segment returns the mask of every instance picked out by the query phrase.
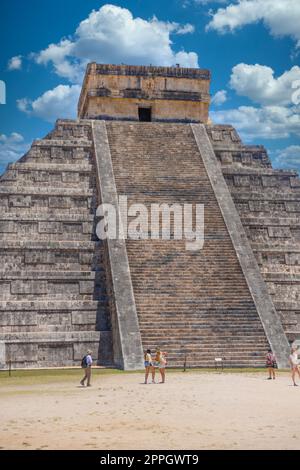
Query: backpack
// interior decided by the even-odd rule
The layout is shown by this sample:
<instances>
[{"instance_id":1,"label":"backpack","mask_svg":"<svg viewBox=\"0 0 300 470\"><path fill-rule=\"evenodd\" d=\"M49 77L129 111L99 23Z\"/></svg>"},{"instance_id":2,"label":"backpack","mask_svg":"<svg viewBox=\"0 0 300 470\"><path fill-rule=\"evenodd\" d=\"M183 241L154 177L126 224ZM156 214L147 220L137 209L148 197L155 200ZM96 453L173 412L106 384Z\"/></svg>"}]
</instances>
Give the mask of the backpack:
<instances>
[{"instance_id":1,"label":"backpack","mask_svg":"<svg viewBox=\"0 0 300 470\"><path fill-rule=\"evenodd\" d=\"M84 356L82 359L81 363L81 367L84 368L88 367L87 366L87 356Z\"/></svg>"}]
</instances>

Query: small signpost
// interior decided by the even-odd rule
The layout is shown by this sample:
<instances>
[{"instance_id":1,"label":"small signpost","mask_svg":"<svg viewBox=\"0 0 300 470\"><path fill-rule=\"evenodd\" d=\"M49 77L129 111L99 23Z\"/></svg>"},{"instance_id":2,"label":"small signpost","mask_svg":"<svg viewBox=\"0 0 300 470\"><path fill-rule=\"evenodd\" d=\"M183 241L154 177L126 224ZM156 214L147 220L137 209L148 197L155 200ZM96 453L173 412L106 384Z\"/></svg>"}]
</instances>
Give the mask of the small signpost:
<instances>
[{"instance_id":1,"label":"small signpost","mask_svg":"<svg viewBox=\"0 0 300 470\"><path fill-rule=\"evenodd\" d=\"M224 363L223 358L219 357L216 357L215 360L215 369L217 370L219 366L222 370L223 372L224 367Z\"/></svg>"}]
</instances>

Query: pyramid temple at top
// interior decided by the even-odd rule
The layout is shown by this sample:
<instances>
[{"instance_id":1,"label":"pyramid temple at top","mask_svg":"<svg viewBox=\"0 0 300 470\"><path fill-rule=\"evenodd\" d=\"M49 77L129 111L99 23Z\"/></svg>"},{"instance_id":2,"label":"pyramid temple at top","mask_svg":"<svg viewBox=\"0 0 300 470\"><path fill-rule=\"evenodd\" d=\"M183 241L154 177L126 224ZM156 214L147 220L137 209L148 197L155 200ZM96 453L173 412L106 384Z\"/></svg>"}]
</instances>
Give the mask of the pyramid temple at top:
<instances>
[{"instance_id":1,"label":"pyramid temple at top","mask_svg":"<svg viewBox=\"0 0 300 470\"><path fill-rule=\"evenodd\" d=\"M182 366L186 357L189 367L208 367L214 365L216 357L222 357L226 366L237 367L264 366L266 350L271 347L280 366L286 366L290 342L300 338L300 181L295 170L274 170L264 147L244 145L232 125L214 125L209 120L210 74L207 70L171 67L100 65L92 62L87 69L78 106L78 120L57 120L54 130L43 139L34 141L28 153L17 162L9 165L0 180L0 362L4 367L10 360L13 367L77 366L88 347L99 365L135 369L143 368L143 350L159 348L168 352L169 366ZM99 240L96 233L98 219L96 211L100 203L118 204L121 195L126 195L130 204L204 204L205 223L204 244L202 250L186 250L185 239Z\"/></svg>"}]
</instances>

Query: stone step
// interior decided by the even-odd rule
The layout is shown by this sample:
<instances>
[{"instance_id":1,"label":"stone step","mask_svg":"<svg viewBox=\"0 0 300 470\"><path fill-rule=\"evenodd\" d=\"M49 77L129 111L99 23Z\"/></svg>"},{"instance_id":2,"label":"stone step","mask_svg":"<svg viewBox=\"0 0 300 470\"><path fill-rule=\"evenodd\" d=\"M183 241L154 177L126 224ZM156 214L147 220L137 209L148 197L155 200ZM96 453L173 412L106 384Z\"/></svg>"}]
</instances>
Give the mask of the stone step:
<instances>
[{"instance_id":1,"label":"stone step","mask_svg":"<svg viewBox=\"0 0 300 470\"><path fill-rule=\"evenodd\" d=\"M224 330L224 335L228 334L230 337L235 332L237 335L240 331L244 333L249 332L255 334L255 323L250 324L244 318L243 322L238 322L232 325L227 321L223 320L223 322L218 319L209 321L207 320L199 320L191 322L182 320L182 322L175 322L167 327L163 321L153 318L153 322L148 324L140 322L140 326L143 333L150 337L152 334L157 335L157 328L159 328L160 333L167 334L169 333L173 335L183 334L184 332L189 331L194 329L196 334L198 335L201 329L206 335L208 331L218 331ZM155 328L152 324L155 323Z\"/></svg>"},{"instance_id":2,"label":"stone step","mask_svg":"<svg viewBox=\"0 0 300 470\"><path fill-rule=\"evenodd\" d=\"M295 216L291 218L290 214L285 214L281 217L259 217L254 214L250 217L241 216L241 220L243 224L248 227L257 227L257 228L274 226L287 227L296 227L294 228L300 227L300 223L299 218Z\"/></svg>"},{"instance_id":3,"label":"stone step","mask_svg":"<svg viewBox=\"0 0 300 470\"><path fill-rule=\"evenodd\" d=\"M87 210L82 211L78 210L75 212L70 213L70 212L61 213L61 211L53 211L49 213L44 211L34 212L29 209L24 209L20 212L13 211L5 212L0 212L0 227L2 221L7 221L22 222L22 223L35 221L38 222L64 222L68 223L77 222L85 222L94 223L94 214L90 214Z\"/></svg>"},{"instance_id":4,"label":"stone step","mask_svg":"<svg viewBox=\"0 0 300 470\"><path fill-rule=\"evenodd\" d=\"M276 199L274 199L274 189L267 187L262 190L261 188L256 188L252 191L247 190L247 192L242 190L241 187L233 187L229 188L231 193L236 202L243 201L264 201L276 204L294 201L298 203L300 198L300 188L281 188L281 192L276 194Z\"/></svg>"},{"instance_id":5,"label":"stone step","mask_svg":"<svg viewBox=\"0 0 300 470\"><path fill-rule=\"evenodd\" d=\"M0 250L4 250L11 249L20 250L24 249L33 250L58 250L67 251L71 250L82 251L93 251L97 245L97 243L90 241L84 241L80 242L76 241L55 241L50 243L45 241L34 241L28 240L22 239L24 240L0 241Z\"/></svg>"},{"instance_id":6,"label":"stone step","mask_svg":"<svg viewBox=\"0 0 300 470\"><path fill-rule=\"evenodd\" d=\"M81 342L87 342L91 341L94 342L99 343L101 332L99 331L76 331L72 332L59 332L51 333L51 338L47 332L32 332L10 333L0 333L0 341L10 342L15 344L20 343L24 343L28 344L33 343L71 343L80 341ZM106 332L111 335L110 331Z\"/></svg>"},{"instance_id":7,"label":"stone step","mask_svg":"<svg viewBox=\"0 0 300 470\"><path fill-rule=\"evenodd\" d=\"M224 175L229 175L238 176L240 175L245 176L249 175L250 176L254 176L260 178L263 176L273 176L277 178L290 177L297 177L298 175L297 170L281 170L270 168L263 168L239 167L236 168L232 166L229 167L223 166L222 171Z\"/></svg>"},{"instance_id":8,"label":"stone step","mask_svg":"<svg viewBox=\"0 0 300 470\"><path fill-rule=\"evenodd\" d=\"M36 170L24 168L8 170L0 177L1 186L18 186L31 187L34 185L39 185L43 184L48 185L54 188L73 188L75 185L77 189L85 190L95 186L95 180L94 173L85 171L58 171L55 165L55 170Z\"/></svg>"},{"instance_id":9,"label":"stone step","mask_svg":"<svg viewBox=\"0 0 300 470\"><path fill-rule=\"evenodd\" d=\"M300 273L277 272L276 272L262 272L262 275L264 279L268 282L281 283L295 284L300 282Z\"/></svg>"},{"instance_id":10,"label":"stone step","mask_svg":"<svg viewBox=\"0 0 300 470\"><path fill-rule=\"evenodd\" d=\"M36 271L55 271L59 270L64 271L86 271L87 269L98 272L103 272L104 270L103 264L104 260L102 250L81 251L47 250L36 250L32 249L28 250L24 249L22 251L16 250L7 250L4 252L0 252L0 264L5 272L12 270L17 271L22 270L26 271L34 269Z\"/></svg>"},{"instance_id":11,"label":"stone step","mask_svg":"<svg viewBox=\"0 0 300 470\"><path fill-rule=\"evenodd\" d=\"M93 143L91 140L87 140L83 138L77 138L59 139L55 139L54 136L50 139L45 138L41 139L37 139L33 141L32 147L57 147L62 148L60 147L69 148L81 148L79 147L87 148L91 147Z\"/></svg>"},{"instance_id":12,"label":"stone step","mask_svg":"<svg viewBox=\"0 0 300 470\"><path fill-rule=\"evenodd\" d=\"M0 333L0 340L5 342L7 359L11 361L14 368L23 367L30 367L69 366L80 365L82 357L86 354L87 349L91 349L96 363L100 365L107 365L113 363L112 354L112 336L111 331L88 331L42 332Z\"/></svg>"},{"instance_id":13,"label":"stone step","mask_svg":"<svg viewBox=\"0 0 300 470\"><path fill-rule=\"evenodd\" d=\"M76 302L65 300L56 301L54 300L37 300L27 301L23 299L18 301L0 301L0 311L15 311L19 312L34 311L73 311L82 310L86 311L90 310L93 311L97 309L98 301L94 300L84 301L77 300Z\"/></svg>"}]
</instances>

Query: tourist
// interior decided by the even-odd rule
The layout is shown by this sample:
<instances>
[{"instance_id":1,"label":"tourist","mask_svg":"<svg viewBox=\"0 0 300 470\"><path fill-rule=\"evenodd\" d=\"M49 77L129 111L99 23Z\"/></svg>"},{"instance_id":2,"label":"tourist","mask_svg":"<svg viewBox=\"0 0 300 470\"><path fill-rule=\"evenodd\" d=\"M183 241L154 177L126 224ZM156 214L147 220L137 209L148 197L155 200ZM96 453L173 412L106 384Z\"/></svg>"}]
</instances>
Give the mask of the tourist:
<instances>
[{"instance_id":1,"label":"tourist","mask_svg":"<svg viewBox=\"0 0 300 470\"><path fill-rule=\"evenodd\" d=\"M145 373L145 379L144 384L147 384L148 378L150 372L151 370L152 378L152 383L155 383L155 369L154 367L150 349L148 349L145 353L144 357Z\"/></svg>"},{"instance_id":2,"label":"tourist","mask_svg":"<svg viewBox=\"0 0 300 470\"><path fill-rule=\"evenodd\" d=\"M85 374L83 378L80 382L80 383L83 387L85 384L85 380L87 380L87 385L88 387L91 386L91 370L93 361L92 358L91 354L92 354L91 350L87 350L87 353L82 360L82 368L84 368L85 372Z\"/></svg>"},{"instance_id":3,"label":"tourist","mask_svg":"<svg viewBox=\"0 0 300 470\"><path fill-rule=\"evenodd\" d=\"M291 353L289 357L289 361L291 366L292 375L293 385L296 386L297 386L296 381L295 383L295 378L296 372L300 378L299 366L298 353L298 346L293 346L291 350Z\"/></svg>"},{"instance_id":4,"label":"tourist","mask_svg":"<svg viewBox=\"0 0 300 470\"><path fill-rule=\"evenodd\" d=\"M269 374L268 380L272 380L272 378L275 379L275 368L277 367L275 355L273 354L271 349L269 349L266 358L266 367L268 368Z\"/></svg>"},{"instance_id":5,"label":"tourist","mask_svg":"<svg viewBox=\"0 0 300 470\"><path fill-rule=\"evenodd\" d=\"M159 369L161 377L161 382L159 383L165 383L165 370L167 362L166 359L166 353L161 351L158 349L156 353L155 362L156 364Z\"/></svg>"}]
</instances>

